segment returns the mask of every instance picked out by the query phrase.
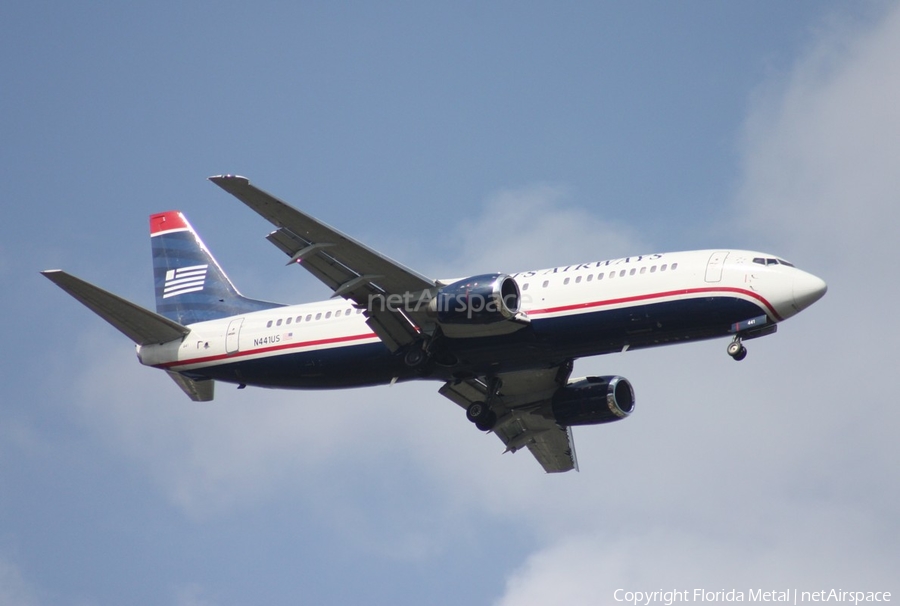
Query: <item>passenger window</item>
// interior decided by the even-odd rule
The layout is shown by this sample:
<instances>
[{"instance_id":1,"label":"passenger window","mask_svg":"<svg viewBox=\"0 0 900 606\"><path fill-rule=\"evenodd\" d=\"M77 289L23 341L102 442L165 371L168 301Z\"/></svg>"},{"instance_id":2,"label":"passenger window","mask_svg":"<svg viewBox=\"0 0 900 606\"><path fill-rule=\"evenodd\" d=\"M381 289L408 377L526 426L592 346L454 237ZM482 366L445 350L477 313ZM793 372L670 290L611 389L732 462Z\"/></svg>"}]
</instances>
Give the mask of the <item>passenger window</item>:
<instances>
[{"instance_id":1,"label":"passenger window","mask_svg":"<svg viewBox=\"0 0 900 606\"><path fill-rule=\"evenodd\" d=\"M295 321L296 323L300 323L302 320L302 316L297 316Z\"/></svg>"},{"instance_id":2,"label":"passenger window","mask_svg":"<svg viewBox=\"0 0 900 606\"><path fill-rule=\"evenodd\" d=\"M336 318L341 316L342 314L342 310L338 310L335 312L335 316Z\"/></svg>"},{"instance_id":3,"label":"passenger window","mask_svg":"<svg viewBox=\"0 0 900 606\"><path fill-rule=\"evenodd\" d=\"M548 287L549 283L549 280L545 280L542 285L544 288Z\"/></svg>"},{"instance_id":4,"label":"passenger window","mask_svg":"<svg viewBox=\"0 0 900 606\"><path fill-rule=\"evenodd\" d=\"M529 284L527 283L525 283L522 288L523 291L527 291L529 287Z\"/></svg>"},{"instance_id":5,"label":"passenger window","mask_svg":"<svg viewBox=\"0 0 900 606\"><path fill-rule=\"evenodd\" d=\"M609 278L612 279L616 277L616 272L613 271L609 273ZM599 279L602 279L603 274L600 274Z\"/></svg>"},{"instance_id":6,"label":"passenger window","mask_svg":"<svg viewBox=\"0 0 900 606\"><path fill-rule=\"evenodd\" d=\"M306 317L305 321L308 322L312 320L312 315L310 314L309 313Z\"/></svg>"},{"instance_id":7,"label":"passenger window","mask_svg":"<svg viewBox=\"0 0 900 606\"><path fill-rule=\"evenodd\" d=\"M568 285L570 281L570 277L569 279L568 277L564 279L564 285Z\"/></svg>"},{"instance_id":8,"label":"passenger window","mask_svg":"<svg viewBox=\"0 0 900 606\"><path fill-rule=\"evenodd\" d=\"M278 319L276 322L276 326L281 326L282 324L282 319Z\"/></svg>"},{"instance_id":9,"label":"passenger window","mask_svg":"<svg viewBox=\"0 0 900 606\"><path fill-rule=\"evenodd\" d=\"M577 276L575 279L575 283L577 284L581 282L582 281L582 277L581 276Z\"/></svg>"},{"instance_id":10,"label":"passenger window","mask_svg":"<svg viewBox=\"0 0 900 606\"><path fill-rule=\"evenodd\" d=\"M650 273L655 273L657 268L655 265L650 268Z\"/></svg>"},{"instance_id":11,"label":"passenger window","mask_svg":"<svg viewBox=\"0 0 900 606\"><path fill-rule=\"evenodd\" d=\"M667 267L667 264L662 264L660 270L661 271L663 272L666 271Z\"/></svg>"},{"instance_id":12,"label":"passenger window","mask_svg":"<svg viewBox=\"0 0 900 606\"><path fill-rule=\"evenodd\" d=\"M332 316L332 312L327 312L325 316L326 319L330 319Z\"/></svg>"},{"instance_id":13,"label":"passenger window","mask_svg":"<svg viewBox=\"0 0 900 606\"><path fill-rule=\"evenodd\" d=\"M672 264L670 269L673 271L677 269L678 264L677 262Z\"/></svg>"},{"instance_id":14,"label":"passenger window","mask_svg":"<svg viewBox=\"0 0 900 606\"><path fill-rule=\"evenodd\" d=\"M285 322L286 325L290 325L292 322L293 318L289 317L288 317Z\"/></svg>"},{"instance_id":15,"label":"passenger window","mask_svg":"<svg viewBox=\"0 0 900 606\"><path fill-rule=\"evenodd\" d=\"M642 267L640 270L640 274L642 274L642 275L646 273L646 267Z\"/></svg>"},{"instance_id":16,"label":"passenger window","mask_svg":"<svg viewBox=\"0 0 900 606\"><path fill-rule=\"evenodd\" d=\"M361 314L363 310L360 308L361 309L357 309L357 314Z\"/></svg>"},{"instance_id":17,"label":"passenger window","mask_svg":"<svg viewBox=\"0 0 900 606\"><path fill-rule=\"evenodd\" d=\"M632 276L636 274L636 268L632 268L628 274Z\"/></svg>"},{"instance_id":18,"label":"passenger window","mask_svg":"<svg viewBox=\"0 0 900 606\"><path fill-rule=\"evenodd\" d=\"M592 281L593 275L594 274L588 274L586 280L588 282Z\"/></svg>"},{"instance_id":19,"label":"passenger window","mask_svg":"<svg viewBox=\"0 0 900 606\"><path fill-rule=\"evenodd\" d=\"M626 269L625 271L624 269L620 271L619 276L620 277L624 277L626 273Z\"/></svg>"},{"instance_id":20,"label":"passenger window","mask_svg":"<svg viewBox=\"0 0 900 606\"><path fill-rule=\"evenodd\" d=\"M603 274L602 272L598 274L597 279L598 281L603 279L604 277L604 272Z\"/></svg>"},{"instance_id":21,"label":"passenger window","mask_svg":"<svg viewBox=\"0 0 900 606\"><path fill-rule=\"evenodd\" d=\"M322 314L321 313L317 313L315 316L315 317L316 320L320 320L322 316Z\"/></svg>"},{"instance_id":22,"label":"passenger window","mask_svg":"<svg viewBox=\"0 0 900 606\"><path fill-rule=\"evenodd\" d=\"M271 320L269 320L266 325L267 329L268 328L272 327L273 323L273 321Z\"/></svg>"}]
</instances>

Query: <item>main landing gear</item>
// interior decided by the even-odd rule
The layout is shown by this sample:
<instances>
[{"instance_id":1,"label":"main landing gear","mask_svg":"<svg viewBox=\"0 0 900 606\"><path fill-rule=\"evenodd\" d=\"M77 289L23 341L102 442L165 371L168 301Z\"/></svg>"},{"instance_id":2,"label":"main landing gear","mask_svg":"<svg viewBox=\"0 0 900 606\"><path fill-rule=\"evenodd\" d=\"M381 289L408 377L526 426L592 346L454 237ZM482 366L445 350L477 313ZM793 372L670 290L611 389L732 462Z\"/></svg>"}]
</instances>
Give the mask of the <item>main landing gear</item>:
<instances>
[{"instance_id":1,"label":"main landing gear","mask_svg":"<svg viewBox=\"0 0 900 606\"><path fill-rule=\"evenodd\" d=\"M405 353L404 360L406 365L412 368L416 368L421 366L426 361L427 357L425 350L421 345L414 345Z\"/></svg>"},{"instance_id":2,"label":"main landing gear","mask_svg":"<svg viewBox=\"0 0 900 606\"><path fill-rule=\"evenodd\" d=\"M732 357L736 361L741 361L747 356L747 349L743 345L739 336L735 336L732 342L728 345L727 350L728 355Z\"/></svg>"},{"instance_id":3,"label":"main landing gear","mask_svg":"<svg viewBox=\"0 0 900 606\"><path fill-rule=\"evenodd\" d=\"M486 402L479 402L477 401L470 404L466 412L467 418L476 425L477 428L482 431L490 431L494 426L497 420L497 416Z\"/></svg>"},{"instance_id":4,"label":"main landing gear","mask_svg":"<svg viewBox=\"0 0 900 606\"><path fill-rule=\"evenodd\" d=\"M466 415L469 420L474 423L479 430L486 432L492 430L497 421L497 416L493 409L491 404L493 399L498 395L502 383L497 377L488 377L486 380L486 401L476 401L471 403L466 410Z\"/></svg>"}]
</instances>

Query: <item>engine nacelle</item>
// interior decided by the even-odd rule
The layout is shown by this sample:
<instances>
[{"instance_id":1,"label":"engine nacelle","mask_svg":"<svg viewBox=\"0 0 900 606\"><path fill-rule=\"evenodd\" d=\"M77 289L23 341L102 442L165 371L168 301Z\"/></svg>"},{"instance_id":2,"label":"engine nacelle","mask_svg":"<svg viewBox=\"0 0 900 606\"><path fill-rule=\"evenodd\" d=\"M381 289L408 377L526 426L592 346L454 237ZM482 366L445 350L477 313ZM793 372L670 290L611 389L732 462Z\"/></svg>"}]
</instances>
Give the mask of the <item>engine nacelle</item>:
<instances>
[{"instance_id":1,"label":"engine nacelle","mask_svg":"<svg viewBox=\"0 0 900 606\"><path fill-rule=\"evenodd\" d=\"M552 411L557 422L562 426L601 424L620 420L630 415L635 409L635 398L633 388L628 380L619 376L602 376L600 377L588 377L570 382L567 386L557 391L552 400Z\"/></svg>"},{"instance_id":2,"label":"engine nacelle","mask_svg":"<svg viewBox=\"0 0 900 606\"><path fill-rule=\"evenodd\" d=\"M463 279L441 288L429 303L428 311L441 324L490 324L514 319L519 310L521 295L516 281L510 276L503 274L484 274Z\"/></svg>"}]
</instances>

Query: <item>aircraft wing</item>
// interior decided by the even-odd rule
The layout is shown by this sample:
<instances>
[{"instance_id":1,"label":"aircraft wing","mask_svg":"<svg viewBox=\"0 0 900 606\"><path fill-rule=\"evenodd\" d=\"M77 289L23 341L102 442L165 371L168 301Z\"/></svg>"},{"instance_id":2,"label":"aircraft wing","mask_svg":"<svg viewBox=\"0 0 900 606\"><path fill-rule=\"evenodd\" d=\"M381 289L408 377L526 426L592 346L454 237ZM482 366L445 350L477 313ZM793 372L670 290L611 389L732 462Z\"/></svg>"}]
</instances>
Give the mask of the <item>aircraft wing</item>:
<instances>
[{"instance_id":1,"label":"aircraft wing","mask_svg":"<svg viewBox=\"0 0 900 606\"><path fill-rule=\"evenodd\" d=\"M500 374L496 377L501 382L498 392L490 401L498 419L492 431L497 435L506 446L506 452L514 452L526 446L548 474L578 469L571 428L560 427L554 420L551 409L551 400L556 391L566 384L572 369L571 361L561 366ZM488 382L483 378L447 382L440 390L441 394L465 408L475 401L488 401Z\"/></svg>"},{"instance_id":2,"label":"aircraft wing","mask_svg":"<svg viewBox=\"0 0 900 606\"><path fill-rule=\"evenodd\" d=\"M298 263L333 290L336 296L347 298L366 311L368 325L392 351L415 341L420 330L430 323L422 304L420 312L400 303L402 297L412 296L414 302L421 293L436 286L434 281L396 262L250 184L249 180L239 176L226 175L210 177L211 181L240 200L278 228L266 237L290 257L289 263ZM387 303L373 303L373 299Z\"/></svg>"}]
</instances>

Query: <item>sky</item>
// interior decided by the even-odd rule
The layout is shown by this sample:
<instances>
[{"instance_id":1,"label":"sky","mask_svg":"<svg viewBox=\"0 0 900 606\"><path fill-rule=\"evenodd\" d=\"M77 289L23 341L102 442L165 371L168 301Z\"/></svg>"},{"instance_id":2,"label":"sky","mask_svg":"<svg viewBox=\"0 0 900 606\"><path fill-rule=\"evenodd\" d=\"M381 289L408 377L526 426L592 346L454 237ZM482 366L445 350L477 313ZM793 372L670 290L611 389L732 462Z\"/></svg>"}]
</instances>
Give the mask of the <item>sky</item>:
<instances>
[{"instance_id":1,"label":"sky","mask_svg":"<svg viewBox=\"0 0 900 606\"><path fill-rule=\"evenodd\" d=\"M900 461L895 302L900 295L894 258L900 214L900 4L884 2L627 3L473 2L160 3L6 3L0 10L0 268L4 347L0 399L0 605L463 604L615 604L614 591L798 589L900 592ZM769 251L828 281L828 295L768 337L748 342L749 357L737 365L717 340L579 360L574 375L621 374L635 385L638 410L624 422L574 431L581 472L546 476L528 453L503 454L499 440L476 431L431 382L344 391L282 392L220 385L214 403L191 403L165 374L139 366L131 343L37 273L59 267L152 309L153 299L147 215L166 210L183 210L244 295L287 302L308 302L331 294L264 240L270 226L204 178L225 172L246 175L257 185L426 275L441 277L545 267L649 252L726 247Z\"/></svg>"}]
</instances>

